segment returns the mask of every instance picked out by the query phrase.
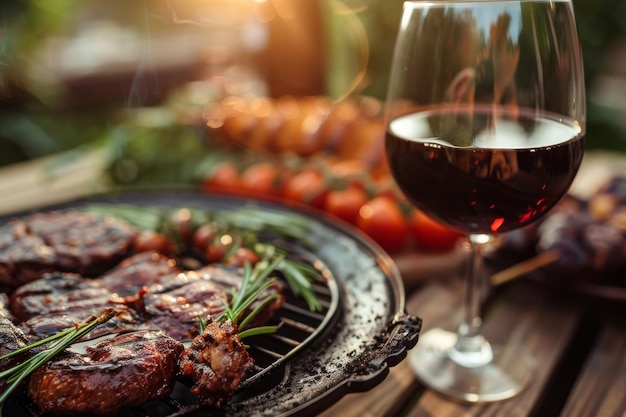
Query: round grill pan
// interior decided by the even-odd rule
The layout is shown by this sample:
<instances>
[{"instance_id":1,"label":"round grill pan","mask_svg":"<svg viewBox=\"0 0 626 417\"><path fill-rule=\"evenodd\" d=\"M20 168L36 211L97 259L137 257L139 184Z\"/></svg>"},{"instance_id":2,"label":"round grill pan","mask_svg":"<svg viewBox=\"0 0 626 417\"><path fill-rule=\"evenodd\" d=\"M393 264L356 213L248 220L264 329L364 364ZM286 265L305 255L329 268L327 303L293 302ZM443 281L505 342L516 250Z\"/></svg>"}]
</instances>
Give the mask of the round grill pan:
<instances>
[{"instance_id":1,"label":"round grill pan","mask_svg":"<svg viewBox=\"0 0 626 417\"><path fill-rule=\"evenodd\" d=\"M166 208L189 207L217 210L230 210L253 204L260 210L296 212L309 218L312 223L310 238L313 243L312 248L294 247L294 252L316 264L320 272L321 281L314 284L325 310L319 314L308 313L298 300L288 298L279 319L289 323L296 335L278 335L251 343L251 353L262 370L244 382L237 394L225 408L216 410L197 407L186 387L179 383L169 398L147 404L139 409L124 411L122 416L230 416L235 417L312 415L330 406L347 393L368 390L382 381L391 367L400 362L417 342L422 320L406 313L404 289L400 275L391 258L369 239L354 229L307 208L247 200L237 197L205 194L194 191L146 190L103 195L45 208L40 210L62 209L90 204L126 204ZM36 416L37 412L28 404L7 404L6 411L13 415Z\"/></svg>"}]
</instances>

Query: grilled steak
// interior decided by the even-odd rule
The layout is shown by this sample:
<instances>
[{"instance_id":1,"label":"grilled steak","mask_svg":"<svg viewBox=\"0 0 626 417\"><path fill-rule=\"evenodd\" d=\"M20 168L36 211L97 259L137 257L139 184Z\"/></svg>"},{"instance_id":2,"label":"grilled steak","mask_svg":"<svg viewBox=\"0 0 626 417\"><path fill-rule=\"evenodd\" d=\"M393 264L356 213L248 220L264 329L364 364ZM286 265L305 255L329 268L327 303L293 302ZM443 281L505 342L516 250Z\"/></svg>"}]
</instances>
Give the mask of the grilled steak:
<instances>
[{"instance_id":1,"label":"grilled steak","mask_svg":"<svg viewBox=\"0 0 626 417\"><path fill-rule=\"evenodd\" d=\"M85 276L96 276L118 263L129 252L137 232L125 222L116 218L70 210L35 214L27 217L22 220L16 219L0 227L0 287L6 291L10 291L20 285L38 278L47 272L60 271L75 272Z\"/></svg>"},{"instance_id":2,"label":"grilled steak","mask_svg":"<svg viewBox=\"0 0 626 417\"><path fill-rule=\"evenodd\" d=\"M126 259L113 269L98 278L98 283L105 288L122 296L131 295L146 287L182 272L176 265L176 261L170 258L156 252L144 252L132 256Z\"/></svg>"},{"instance_id":3,"label":"grilled steak","mask_svg":"<svg viewBox=\"0 0 626 417\"><path fill-rule=\"evenodd\" d=\"M102 334L117 333L141 328L143 319L138 318L135 313L125 305L113 303L114 295L99 285L98 281L83 278L77 274L65 273L50 273L40 279L24 285L15 291L10 300L10 309L18 321L20 329L35 341L54 334L84 320L92 315L97 316L108 306L114 306L119 313L115 318L96 328L85 337L88 338L97 337Z\"/></svg>"},{"instance_id":4,"label":"grilled steak","mask_svg":"<svg viewBox=\"0 0 626 417\"><path fill-rule=\"evenodd\" d=\"M112 294L95 281L86 279L76 274L68 273L52 273L46 275L42 278L22 286L13 293L10 300L10 309L18 321L23 321L33 317L55 313L96 308L101 309L105 306L109 305Z\"/></svg>"},{"instance_id":5,"label":"grilled steak","mask_svg":"<svg viewBox=\"0 0 626 417\"><path fill-rule=\"evenodd\" d=\"M224 312L224 303L229 300L229 292L239 287L242 282L241 271L221 265L211 265L198 270L179 274L162 283L151 286L141 299L141 306L135 309L143 308L149 321L170 336L178 340L185 341L190 340L198 334L200 318L209 316L214 318ZM266 299L271 295L281 295L271 301L256 318L254 325L266 323L283 304L282 288L278 285L274 285L266 293L259 295L259 302Z\"/></svg>"},{"instance_id":6,"label":"grilled steak","mask_svg":"<svg viewBox=\"0 0 626 417\"><path fill-rule=\"evenodd\" d=\"M0 294L0 356L7 354L25 346L28 344L25 336L20 329L13 324L10 313L6 307L8 300L6 294ZM16 365L19 359L15 358L8 358L0 361L0 371L6 370ZM0 379L0 394L4 391L5 385L5 381Z\"/></svg>"},{"instance_id":7,"label":"grilled steak","mask_svg":"<svg viewBox=\"0 0 626 417\"><path fill-rule=\"evenodd\" d=\"M179 370L180 375L194 381L191 391L198 396L200 402L205 405L220 407L224 405L231 399L243 378L254 368L254 361L249 355L237 332L237 327L230 322L218 323L213 321L208 323L203 333L195 337L190 347L185 349L180 359Z\"/></svg>"},{"instance_id":8,"label":"grilled steak","mask_svg":"<svg viewBox=\"0 0 626 417\"><path fill-rule=\"evenodd\" d=\"M53 250L44 243L42 239L29 233L25 222L14 220L0 227L0 289L9 292L17 287L40 277L45 273L53 271L57 264L57 257Z\"/></svg>"},{"instance_id":9,"label":"grilled steak","mask_svg":"<svg viewBox=\"0 0 626 417\"><path fill-rule=\"evenodd\" d=\"M140 331L120 335L91 347L87 347L85 354L67 351L37 370L29 380L28 394L44 413L81 413L97 415L116 415L122 408L136 406L152 400L169 396L175 383L178 359L183 351L183 345L160 332L150 331Z\"/></svg>"}]
</instances>

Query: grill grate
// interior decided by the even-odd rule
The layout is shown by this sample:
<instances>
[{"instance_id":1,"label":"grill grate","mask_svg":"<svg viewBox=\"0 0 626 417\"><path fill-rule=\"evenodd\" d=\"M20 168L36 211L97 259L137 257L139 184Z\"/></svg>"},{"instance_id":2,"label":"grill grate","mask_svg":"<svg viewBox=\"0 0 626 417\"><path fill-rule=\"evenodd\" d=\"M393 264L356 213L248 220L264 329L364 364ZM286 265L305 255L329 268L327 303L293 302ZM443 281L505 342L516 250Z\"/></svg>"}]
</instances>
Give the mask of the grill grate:
<instances>
[{"instance_id":1,"label":"grill grate","mask_svg":"<svg viewBox=\"0 0 626 417\"><path fill-rule=\"evenodd\" d=\"M254 358L257 371L243 381L231 402L236 402L253 397L273 388L285 377L281 371L290 359L306 348L309 344L331 329L338 316L339 290L336 281L329 270L318 260L306 260L320 272L312 287L322 307L321 311L311 312L302 299L296 296L288 289L285 293L285 303L269 324L278 326L277 332L269 335L255 336L246 339L245 343L249 345L249 353ZM138 408L123 410L117 417L175 417L188 416L203 408L196 404L195 397L183 382L177 382L173 392L169 397L147 403ZM5 406L6 415L25 417L44 417L28 397L24 393L17 399L10 399ZM215 415L219 415L219 410L215 410Z\"/></svg>"}]
</instances>

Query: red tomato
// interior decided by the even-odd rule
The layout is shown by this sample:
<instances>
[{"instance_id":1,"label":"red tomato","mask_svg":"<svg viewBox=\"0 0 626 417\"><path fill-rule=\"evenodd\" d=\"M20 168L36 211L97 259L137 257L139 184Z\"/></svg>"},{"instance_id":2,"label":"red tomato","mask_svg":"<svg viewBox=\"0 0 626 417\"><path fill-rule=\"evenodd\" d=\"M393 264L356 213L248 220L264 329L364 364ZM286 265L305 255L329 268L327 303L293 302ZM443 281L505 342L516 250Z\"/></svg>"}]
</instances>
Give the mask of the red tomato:
<instances>
[{"instance_id":1,"label":"red tomato","mask_svg":"<svg viewBox=\"0 0 626 417\"><path fill-rule=\"evenodd\" d=\"M163 234L151 230L147 230L139 233L135 238L133 242L133 248L135 252L139 253L155 251L165 255L172 255L174 251L174 244L166 238Z\"/></svg>"},{"instance_id":2,"label":"red tomato","mask_svg":"<svg viewBox=\"0 0 626 417\"><path fill-rule=\"evenodd\" d=\"M360 160L349 159L347 160L340 160L329 165L329 171L333 178L340 180L346 183L350 186L358 186L364 189L370 180L367 166Z\"/></svg>"},{"instance_id":3,"label":"red tomato","mask_svg":"<svg viewBox=\"0 0 626 417\"><path fill-rule=\"evenodd\" d=\"M408 235L408 227L407 222L398 204L391 199L385 196L375 196L360 208L356 223L357 227L378 243L382 248L391 253L396 252L403 248L406 243Z\"/></svg>"},{"instance_id":4,"label":"red tomato","mask_svg":"<svg viewBox=\"0 0 626 417\"><path fill-rule=\"evenodd\" d=\"M329 191L326 197L324 208L324 211L351 224L355 224L361 208L367 201L368 197L365 191L360 186L352 186L339 190L333 190Z\"/></svg>"},{"instance_id":5,"label":"red tomato","mask_svg":"<svg viewBox=\"0 0 626 417\"><path fill-rule=\"evenodd\" d=\"M259 262L260 258L257 253L250 249L245 247L240 247L226 260L226 264L230 266L240 267L244 266L247 261L252 267Z\"/></svg>"},{"instance_id":6,"label":"red tomato","mask_svg":"<svg viewBox=\"0 0 626 417\"><path fill-rule=\"evenodd\" d=\"M194 233L193 238L193 247L200 251L206 251L209 246L213 243L217 235L217 230L215 226L209 223L205 223L198 228Z\"/></svg>"},{"instance_id":7,"label":"red tomato","mask_svg":"<svg viewBox=\"0 0 626 417\"><path fill-rule=\"evenodd\" d=\"M305 203L317 208L323 209L325 200L328 190L324 177L319 171L309 168L295 174L286 181L282 190L282 195L285 199L298 202Z\"/></svg>"},{"instance_id":8,"label":"red tomato","mask_svg":"<svg viewBox=\"0 0 626 417\"><path fill-rule=\"evenodd\" d=\"M443 252L451 250L459 239L463 237L461 233L453 230L432 219L419 210L415 210L411 216L410 225L410 231L417 247L423 250L433 252Z\"/></svg>"},{"instance_id":9,"label":"red tomato","mask_svg":"<svg viewBox=\"0 0 626 417\"><path fill-rule=\"evenodd\" d=\"M213 263L222 262L227 253L229 249L229 246L224 244L218 240L211 244L206 248L205 252L208 262Z\"/></svg>"},{"instance_id":10,"label":"red tomato","mask_svg":"<svg viewBox=\"0 0 626 417\"><path fill-rule=\"evenodd\" d=\"M240 181L239 171L236 165L230 161L222 161L215 166L210 175L203 183L203 189L207 191L217 191L234 192L239 191L241 186Z\"/></svg>"},{"instance_id":11,"label":"red tomato","mask_svg":"<svg viewBox=\"0 0 626 417\"><path fill-rule=\"evenodd\" d=\"M240 180L242 189L251 194L260 196L260 197L276 195L277 194L280 181L279 171L276 165L268 162L259 162L248 167L242 172Z\"/></svg>"}]
</instances>

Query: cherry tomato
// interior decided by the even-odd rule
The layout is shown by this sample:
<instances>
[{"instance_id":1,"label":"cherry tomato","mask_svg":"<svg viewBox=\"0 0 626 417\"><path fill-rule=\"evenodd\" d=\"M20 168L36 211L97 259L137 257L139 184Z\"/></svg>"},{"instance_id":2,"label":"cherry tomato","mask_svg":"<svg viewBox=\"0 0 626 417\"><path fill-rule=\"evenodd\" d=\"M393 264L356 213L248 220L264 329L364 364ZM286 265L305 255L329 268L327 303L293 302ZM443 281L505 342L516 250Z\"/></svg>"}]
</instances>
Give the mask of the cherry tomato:
<instances>
[{"instance_id":1,"label":"cherry tomato","mask_svg":"<svg viewBox=\"0 0 626 417\"><path fill-rule=\"evenodd\" d=\"M162 234L151 230L147 230L139 233L135 238L133 242L133 248L136 253L140 253L154 251L158 252L164 255L171 255L174 251L174 244Z\"/></svg>"},{"instance_id":2,"label":"cherry tomato","mask_svg":"<svg viewBox=\"0 0 626 417\"><path fill-rule=\"evenodd\" d=\"M249 194L264 197L277 195L280 182L280 174L276 165L269 162L260 162L251 165L244 170L241 175L240 181L242 189Z\"/></svg>"},{"instance_id":3,"label":"cherry tomato","mask_svg":"<svg viewBox=\"0 0 626 417\"><path fill-rule=\"evenodd\" d=\"M370 179L368 173L368 169L362 161L354 159L347 159L345 160L340 160L329 164L329 171L333 178L344 182L349 186L358 186L365 189Z\"/></svg>"},{"instance_id":4,"label":"cherry tomato","mask_svg":"<svg viewBox=\"0 0 626 417\"><path fill-rule=\"evenodd\" d=\"M350 186L344 189L329 191L326 197L324 208L324 211L329 214L352 224L355 224L361 208L367 201L368 197L365 191L360 186Z\"/></svg>"},{"instance_id":5,"label":"cherry tomato","mask_svg":"<svg viewBox=\"0 0 626 417\"><path fill-rule=\"evenodd\" d=\"M174 240L178 239L184 245L189 244L194 234L192 222L192 212L187 208L182 208L175 211L170 215L169 222L172 229L171 231L174 235ZM169 233L168 236L172 236Z\"/></svg>"},{"instance_id":6,"label":"cherry tomato","mask_svg":"<svg viewBox=\"0 0 626 417\"><path fill-rule=\"evenodd\" d=\"M286 181L282 190L282 196L287 200L305 203L317 208L323 209L325 200L328 190L324 177L320 172L311 168L307 168L295 174Z\"/></svg>"},{"instance_id":7,"label":"cherry tomato","mask_svg":"<svg viewBox=\"0 0 626 417\"><path fill-rule=\"evenodd\" d=\"M239 191L241 186L240 181L239 171L236 165L230 161L220 161L211 172L210 176L203 182L202 186L205 191L215 191L230 192L230 193Z\"/></svg>"},{"instance_id":8,"label":"cherry tomato","mask_svg":"<svg viewBox=\"0 0 626 417\"><path fill-rule=\"evenodd\" d=\"M235 250L235 252L226 260L226 264L230 266L241 267L247 262L252 266L253 266L260 261L260 257L252 250L248 248L244 247L240 247Z\"/></svg>"},{"instance_id":9,"label":"cherry tomato","mask_svg":"<svg viewBox=\"0 0 626 417\"><path fill-rule=\"evenodd\" d=\"M432 252L443 252L451 250L459 239L463 237L461 233L453 230L429 217L419 210L415 210L412 214L409 225L411 235L415 241L416 246L420 249Z\"/></svg>"},{"instance_id":10,"label":"cherry tomato","mask_svg":"<svg viewBox=\"0 0 626 417\"><path fill-rule=\"evenodd\" d=\"M193 247L198 250L202 252L206 251L210 244L212 244L215 239L217 235L217 230L215 226L209 223L205 223L198 228L194 233L193 238Z\"/></svg>"},{"instance_id":11,"label":"cherry tomato","mask_svg":"<svg viewBox=\"0 0 626 417\"><path fill-rule=\"evenodd\" d=\"M356 226L379 244L382 248L391 253L396 252L403 248L406 243L408 235L408 226L404 215L398 204L387 196L381 195L371 199L360 208L356 222Z\"/></svg>"},{"instance_id":12,"label":"cherry tomato","mask_svg":"<svg viewBox=\"0 0 626 417\"><path fill-rule=\"evenodd\" d=\"M205 254L209 263L214 263L223 261L223 260L230 248L231 247L227 244L222 243L219 239L210 244L205 250Z\"/></svg>"}]
</instances>

